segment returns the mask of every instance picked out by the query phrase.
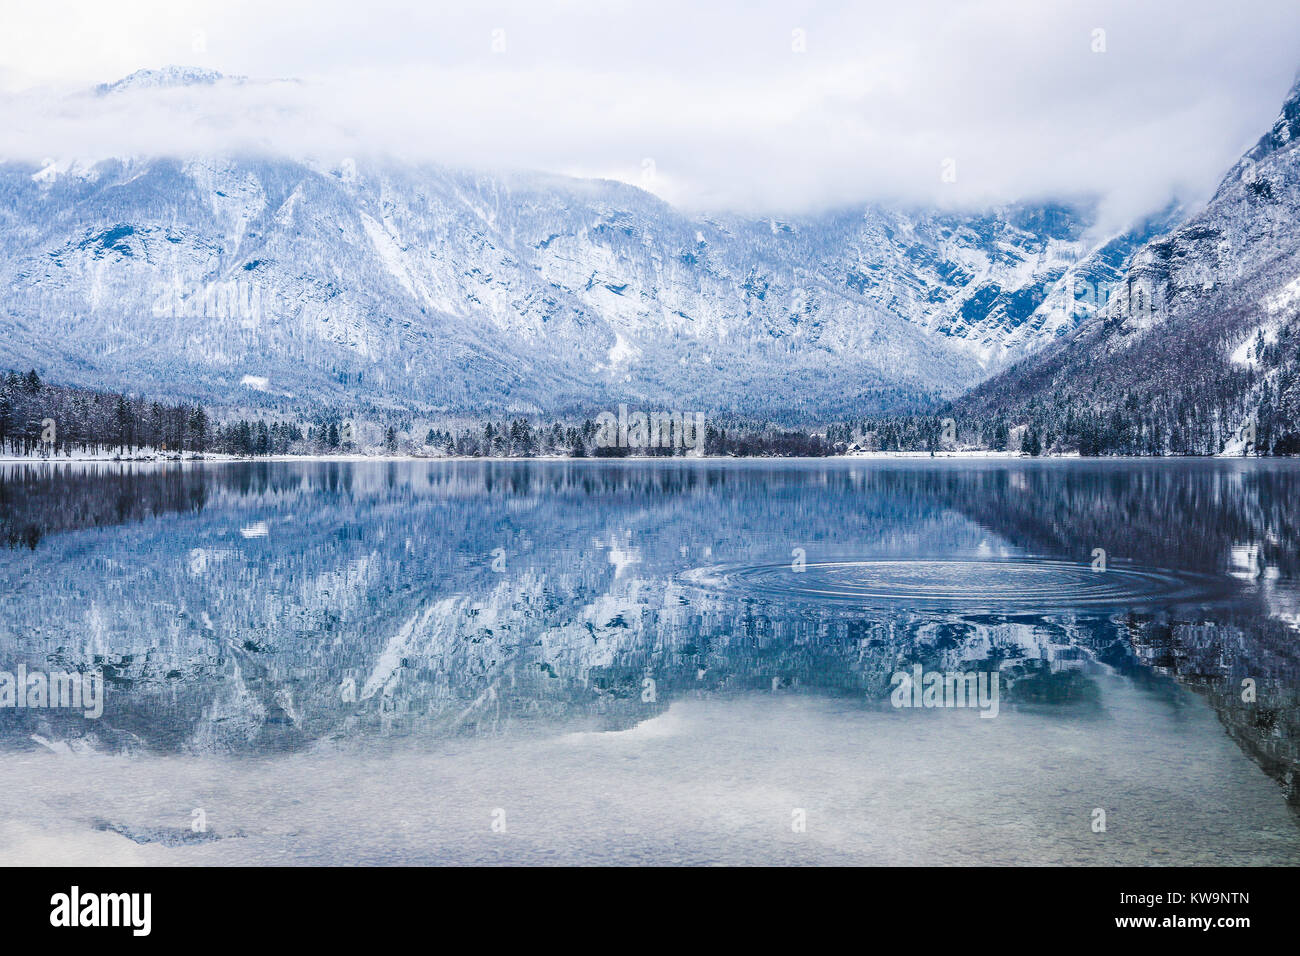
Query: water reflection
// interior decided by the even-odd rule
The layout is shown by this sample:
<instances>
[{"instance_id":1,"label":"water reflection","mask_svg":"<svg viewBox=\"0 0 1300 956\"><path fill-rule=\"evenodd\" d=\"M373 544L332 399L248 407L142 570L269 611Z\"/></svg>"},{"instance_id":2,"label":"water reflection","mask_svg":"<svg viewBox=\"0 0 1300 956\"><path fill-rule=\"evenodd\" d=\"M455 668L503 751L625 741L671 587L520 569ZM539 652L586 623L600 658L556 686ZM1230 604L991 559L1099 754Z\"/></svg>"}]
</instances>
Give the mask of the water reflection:
<instances>
[{"instance_id":1,"label":"water reflection","mask_svg":"<svg viewBox=\"0 0 1300 956\"><path fill-rule=\"evenodd\" d=\"M1288 462L836 462L434 462L0 466L0 660L5 668L102 669L109 687L98 722L50 709L0 712L0 744L11 750L34 748L33 735L103 752L258 753L389 736L436 742L460 736L629 728L661 713L674 701L779 692L840 699L865 708L889 708L890 675L899 669L1000 669L1006 708L1051 708L1084 721L1097 716L1099 676L1116 674L1172 703L1190 691L1204 695L1235 742L1296 801L1300 601L1300 469ZM1093 570L1097 548L1105 551L1106 570ZM1256 700L1243 699L1243 681L1252 681Z\"/></svg>"}]
</instances>

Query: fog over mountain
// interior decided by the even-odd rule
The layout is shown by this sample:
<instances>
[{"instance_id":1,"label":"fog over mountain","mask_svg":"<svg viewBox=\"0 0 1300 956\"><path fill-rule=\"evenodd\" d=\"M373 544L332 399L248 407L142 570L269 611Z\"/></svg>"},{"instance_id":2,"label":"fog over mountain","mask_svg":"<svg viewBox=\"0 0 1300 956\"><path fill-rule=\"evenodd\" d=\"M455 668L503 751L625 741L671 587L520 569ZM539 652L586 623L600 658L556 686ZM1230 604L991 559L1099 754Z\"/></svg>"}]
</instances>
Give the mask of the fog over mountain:
<instances>
[{"instance_id":1,"label":"fog over mountain","mask_svg":"<svg viewBox=\"0 0 1300 956\"><path fill-rule=\"evenodd\" d=\"M907 4L689 3L665 0L650 15L633 4L496 0L468 5L380 0L362 7L339 0L313 2L310 14L283 0L193 0L182 7L148 0L120 10L81 0L62 0L8 10L0 42L0 99L5 157L29 161L151 155L183 157L258 147L284 158L395 155L409 162L475 169L506 167L630 182L686 210L785 216L870 203L972 208L1073 195L1102 196L1106 232L1165 205L1175 193L1203 201L1226 168L1267 123L1300 58L1300 8L1287 0L1249 0L1231 9L1213 0L1092 0L1064 5L1002 0L924 0ZM170 62L247 78L244 82L159 91L139 86L109 103L86 92ZM940 177L949 158L957 176Z\"/></svg>"},{"instance_id":2,"label":"fog over mountain","mask_svg":"<svg viewBox=\"0 0 1300 956\"><path fill-rule=\"evenodd\" d=\"M1225 175L1211 201L1179 228L1138 249L1119 287L1099 313L1047 350L987 382L958 404L958 415L971 419L1000 416L1029 421L1060 434L1067 418L1092 417L1098 451L1228 453L1250 451L1293 453L1300 451L1300 238L1295 226L1300 207L1300 84L1297 80L1272 125Z\"/></svg>"},{"instance_id":3,"label":"fog over mountain","mask_svg":"<svg viewBox=\"0 0 1300 956\"><path fill-rule=\"evenodd\" d=\"M1109 300L1135 251L1197 213L1221 171L1265 119L1260 104L1294 62L1299 13L1288 4L1258 3L1247 17L1162 2L1145 6L1100 2L1077 10L1022 9L1013 30L998 3L933 3L898 11L811 10L798 23L780 6L633 20L625 10L562 9L545 18L526 5L498 3L477 11L390 11L381 42L347 5L322 3L310 28L273 3L256 8L258 31L231 32L231 9L195 5L181 18L78 10L78 23L102 26L102 43L57 30L49 10L22 11L0 44L0 117L10 132L0 153L0 367L36 368L51 381L283 413L344 404L441 414L588 412L623 402L799 421L932 408L1064 338ZM322 60L310 37L343 29L358 39L345 54ZM147 61L190 65L123 69Z\"/></svg>"},{"instance_id":4,"label":"fog over mountain","mask_svg":"<svg viewBox=\"0 0 1300 956\"><path fill-rule=\"evenodd\" d=\"M294 407L355 400L456 413L489 407L528 412L566 411L626 401L795 417L922 405L950 396L1069 330L1104 300L1131 250L1172 221L1175 206L1120 233L1098 235L1098 201L1019 203L970 212L870 205L790 218L688 214L631 185L518 172L488 174L385 159L325 162L248 154L0 166L5 222L0 302L11 330L0 349L0 364L38 368L58 380L216 402ZM134 74L87 94L106 103L141 90L210 88L243 83L205 70L172 68Z\"/></svg>"}]
</instances>

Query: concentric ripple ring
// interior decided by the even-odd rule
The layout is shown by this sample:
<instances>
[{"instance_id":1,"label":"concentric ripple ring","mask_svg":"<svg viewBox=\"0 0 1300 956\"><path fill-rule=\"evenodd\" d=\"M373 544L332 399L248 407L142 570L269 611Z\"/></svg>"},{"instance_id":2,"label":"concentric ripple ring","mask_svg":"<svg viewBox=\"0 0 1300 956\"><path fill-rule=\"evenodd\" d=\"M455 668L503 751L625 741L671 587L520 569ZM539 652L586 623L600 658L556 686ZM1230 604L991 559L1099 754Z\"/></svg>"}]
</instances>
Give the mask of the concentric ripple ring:
<instances>
[{"instance_id":1,"label":"concentric ripple ring","mask_svg":"<svg viewBox=\"0 0 1300 956\"><path fill-rule=\"evenodd\" d=\"M1024 557L1005 559L891 559L809 563L800 571L788 563L761 565L716 565L689 570L681 575L683 583L715 593L785 601L869 607L881 605L1029 613L1055 613L1072 610L1168 607L1172 605L1216 603L1232 595L1233 583L1218 575L1119 565L1095 571L1089 563L1045 558Z\"/></svg>"}]
</instances>

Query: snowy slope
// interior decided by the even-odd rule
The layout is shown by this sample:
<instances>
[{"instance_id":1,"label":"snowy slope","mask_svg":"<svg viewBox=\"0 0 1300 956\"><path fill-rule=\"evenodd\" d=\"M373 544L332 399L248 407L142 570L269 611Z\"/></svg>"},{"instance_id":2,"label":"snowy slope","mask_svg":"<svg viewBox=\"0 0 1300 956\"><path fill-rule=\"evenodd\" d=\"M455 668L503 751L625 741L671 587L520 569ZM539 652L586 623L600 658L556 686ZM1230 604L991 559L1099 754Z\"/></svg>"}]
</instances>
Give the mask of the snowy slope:
<instances>
[{"instance_id":1,"label":"snowy slope","mask_svg":"<svg viewBox=\"0 0 1300 956\"><path fill-rule=\"evenodd\" d=\"M967 213L861 208L791 220L686 215L631 185L523 173L485 174L390 162L325 164L282 158L227 156L0 165L0 366L35 367L52 379L217 402L298 405L355 401L452 410L562 411L638 401L680 408L761 412L781 417L881 409L953 394L1072 329L1095 307L1095 291L1115 279L1129 252L1164 221L1118 236L1093 237L1088 205L1030 205ZM95 95L179 85L244 82L208 72L169 67L99 87Z\"/></svg>"},{"instance_id":2,"label":"snowy slope","mask_svg":"<svg viewBox=\"0 0 1300 956\"><path fill-rule=\"evenodd\" d=\"M1103 310L1060 342L981 385L958 405L958 413L974 418L1000 415L1023 419L1046 409L1059 420L1070 414L1107 414L1129 423L1142 418L1156 451L1176 431L1184 437L1164 451L1240 454L1254 428L1259 447L1290 454L1300 445L1300 258L1300 84L1296 82L1273 126L1226 175L1207 206L1177 229L1146 244L1132 256L1130 267Z\"/></svg>"}]
</instances>

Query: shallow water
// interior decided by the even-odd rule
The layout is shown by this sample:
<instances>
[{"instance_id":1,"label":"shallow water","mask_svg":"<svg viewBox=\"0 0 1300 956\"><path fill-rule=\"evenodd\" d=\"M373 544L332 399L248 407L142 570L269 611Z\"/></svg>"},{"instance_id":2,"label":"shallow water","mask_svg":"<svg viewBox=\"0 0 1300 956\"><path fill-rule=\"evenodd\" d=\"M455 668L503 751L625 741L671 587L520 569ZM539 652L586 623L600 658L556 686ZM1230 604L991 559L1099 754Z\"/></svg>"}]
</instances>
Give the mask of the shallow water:
<instances>
[{"instance_id":1,"label":"shallow water","mask_svg":"<svg viewBox=\"0 0 1300 956\"><path fill-rule=\"evenodd\" d=\"M1296 803L1300 596L1300 468L1288 461L671 461L219 463L179 466L0 466L0 670L102 669L107 681L101 718L67 710L0 708L0 769L13 784L0 793L0 862L413 862L1272 863L1300 861ZM1000 692L995 717L979 707L897 707L895 673L996 673Z\"/></svg>"}]
</instances>

